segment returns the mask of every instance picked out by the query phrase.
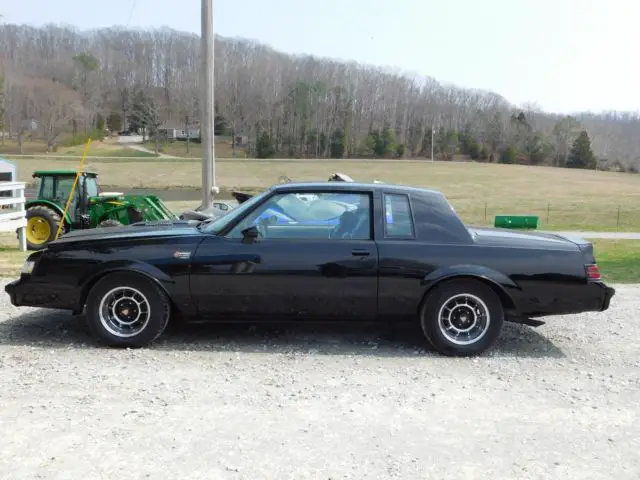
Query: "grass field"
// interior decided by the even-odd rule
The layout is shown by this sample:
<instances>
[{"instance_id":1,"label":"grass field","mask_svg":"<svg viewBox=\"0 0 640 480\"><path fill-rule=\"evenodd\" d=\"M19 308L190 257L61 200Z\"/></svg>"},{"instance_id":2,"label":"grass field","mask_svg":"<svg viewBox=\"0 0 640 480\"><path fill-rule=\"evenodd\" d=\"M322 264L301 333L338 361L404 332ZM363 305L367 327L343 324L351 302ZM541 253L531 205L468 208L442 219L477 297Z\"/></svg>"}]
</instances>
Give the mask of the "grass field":
<instances>
[{"instance_id":1,"label":"grass field","mask_svg":"<svg viewBox=\"0 0 640 480\"><path fill-rule=\"evenodd\" d=\"M539 228L575 230L640 231L640 175L623 173L463 162L391 161L371 160L271 160L219 159L216 163L217 184L223 189L260 190L278 181L279 175L286 175L295 180L325 180L332 172L341 171L359 180L368 181L378 179L388 182L435 188L443 191L465 222L478 225L492 224L495 214L532 214L540 217ZM87 159L87 167L99 172L102 185L121 187L169 188L174 187L199 187L201 182L201 164L198 160L175 159L140 159L122 160L96 158ZM32 182L31 173L34 169L49 168L77 168L79 160L67 160L16 158L20 181Z\"/></svg>"},{"instance_id":2,"label":"grass field","mask_svg":"<svg viewBox=\"0 0 640 480\"><path fill-rule=\"evenodd\" d=\"M602 274L606 282L615 283L640 283L640 241L634 240L593 240L594 252Z\"/></svg>"},{"instance_id":3,"label":"grass field","mask_svg":"<svg viewBox=\"0 0 640 480\"><path fill-rule=\"evenodd\" d=\"M203 153L202 144L189 142L189 152L187 152L187 145L186 141L168 141L160 143L161 149L161 153L172 156L192 158L202 158ZM218 158L233 158L233 150L230 139L222 138L224 139L217 138L215 144L215 153ZM245 149L237 147L235 150L235 158L246 158ZM147 141L142 145L147 149L155 151L155 142L151 141Z\"/></svg>"},{"instance_id":4,"label":"grass field","mask_svg":"<svg viewBox=\"0 0 640 480\"><path fill-rule=\"evenodd\" d=\"M605 281L609 283L640 283L640 240L593 240L596 257ZM17 247L17 240L15 234L0 234L0 276L17 276L22 265L29 252L20 252Z\"/></svg>"},{"instance_id":5,"label":"grass field","mask_svg":"<svg viewBox=\"0 0 640 480\"><path fill-rule=\"evenodd\" d=\"M92 156L135 157L157 158L155 153L141 152L118 144L116 137L108 137L101 141L93 140L88 154ZM190 143L188 153L185 141L171 141L169 142L160 142L160 152L170 156L196 158L202 158L202 145L197 143ZM45 141L26 139L23 144L23 155L47 155L47 146ZM233 150L229 139L223 138L217 140L215 147L216 156L220 158L232 158ZM58 146L57 150L48 155L63 156L73 156L82 155L85 145L81 144L74 146ZM17 141L5 139L4 144L0 143L0 155L17 155L21 153ZM149 150L155 152L155 141L146 141L141 145ZM236 158L245 158L245 151L241 148L236 148Z\"/></svg>"},{"instance_id":6,"label":"grass field","mask_svg":"<svg viewBox=\"0 0 640 480\"><path fill-rule=\"evenodd\" d=\"M147 153L124 147L116 143L114 139L107 139L103 141L92 141L89 150L88 155L98 157L108 156L119 157L144 158L157 158L154 154ZM25 141L23 148L23 155L46 155L46 143L39 141ZM57 151L48 154L54 156L81 156L85 148L85 144L67 147L59 146ZM0 156L9 156L19 154L19 148L16 142L5 140L5 145L0 145Z\"/></svg>"}]
</instances>

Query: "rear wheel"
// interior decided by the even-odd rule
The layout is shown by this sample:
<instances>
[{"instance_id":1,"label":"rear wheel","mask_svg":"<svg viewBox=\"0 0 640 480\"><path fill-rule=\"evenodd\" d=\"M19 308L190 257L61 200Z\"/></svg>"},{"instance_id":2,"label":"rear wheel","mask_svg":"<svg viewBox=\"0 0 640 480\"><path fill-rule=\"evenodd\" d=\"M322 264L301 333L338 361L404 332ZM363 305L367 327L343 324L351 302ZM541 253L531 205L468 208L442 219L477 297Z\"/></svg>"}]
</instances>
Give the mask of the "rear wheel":
<instances>
[{"instance_id":1,"label":"rear wheel","mask_svg":"<svg viewBox=\"0 0 640 480\"><path fill-rule=\"evenodd\" d=\"M111 273L99 280L90 291L86 303L86 318L87 324L92 333L100 342L110 346L136 348L150 345L165 331L170 315L170 302L164 291L150 280L140 275L129 273Z\"/></svg>"},{"instance_id":2,"label":"rear wheel","mask_svg":"<svg viewBox=\"0 0 640 480\"><path fill-rule=\"evenodd\" d=\"M33 250L39 250L45 247L50 242L54 240L59 227L62 221L61 217L54 209L41 205L36 205L28 209L26 213L27 224L26 231L26 240L28 249Z\"/></svg>"},{"instance_id":3,"label":"rear wheel","mask_svg":"<svg viewBox=\"0 0 640 480\"><path fill-rule=\"evenodd\" d=\"M497 294L487 285L478 280L452 280L436 286L429 294L423 303L420 313L420 319L422 330L429 344L437 351L442 354L452 356L472 356L483 352L492 346L499 336L504 322L504 313L502 304Z\"/></svg>"}]
</instances>

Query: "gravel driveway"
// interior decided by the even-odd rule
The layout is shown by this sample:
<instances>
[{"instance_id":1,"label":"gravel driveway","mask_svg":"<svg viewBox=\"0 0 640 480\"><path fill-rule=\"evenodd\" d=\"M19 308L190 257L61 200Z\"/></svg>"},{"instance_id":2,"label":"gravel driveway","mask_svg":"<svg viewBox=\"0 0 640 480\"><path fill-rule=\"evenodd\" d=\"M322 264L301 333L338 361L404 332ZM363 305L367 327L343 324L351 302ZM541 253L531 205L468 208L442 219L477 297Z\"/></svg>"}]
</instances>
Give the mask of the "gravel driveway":
<instances>
[{"instance_id":1,"label":"gravel driveway","mask_svg":"<svg viewBox=\"0 0 640 480\"><path fill-rule=\"evenodd\" d=\"M508 324L496 349L489 355L474 359L451 359L424 352L415 331L387 333L363 327L323 328L300 327L286 332L271 328L205 326L173 327L153 349L117 350L93 347L80 317L10 306L3 289L0 300L0 470L2 479L34 479L38 478L267 479L309 478L318 479L526 479L640 479L640 322L640 287L621 285L608 313L560 317L537 329Z\"/></svg>"}]
</instances>

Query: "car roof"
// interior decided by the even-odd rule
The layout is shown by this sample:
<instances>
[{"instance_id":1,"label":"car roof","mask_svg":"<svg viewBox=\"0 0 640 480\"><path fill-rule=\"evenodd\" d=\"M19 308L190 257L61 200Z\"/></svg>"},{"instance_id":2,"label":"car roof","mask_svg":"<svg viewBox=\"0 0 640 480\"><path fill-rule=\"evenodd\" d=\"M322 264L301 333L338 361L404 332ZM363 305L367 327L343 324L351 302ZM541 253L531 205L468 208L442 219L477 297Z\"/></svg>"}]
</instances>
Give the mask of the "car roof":
<instances>
[{"instance_id":1,"label":"car roof","mask_svg":"<svg viewBox=\"0 0 640 480\"><path fill-rule=\"evenodd\" d=\"M335 191L350 191L360 189L378 191L392 191L400 193L417 193L425 195L443 196L442 192L436 190L412 186L398 184L382 183L341 182L327 181L315 182L311 181L309 182L293 182L274 185L271 189L277 191L283 191L303 189L323 189Z\"/></svg>"}]
</instances>

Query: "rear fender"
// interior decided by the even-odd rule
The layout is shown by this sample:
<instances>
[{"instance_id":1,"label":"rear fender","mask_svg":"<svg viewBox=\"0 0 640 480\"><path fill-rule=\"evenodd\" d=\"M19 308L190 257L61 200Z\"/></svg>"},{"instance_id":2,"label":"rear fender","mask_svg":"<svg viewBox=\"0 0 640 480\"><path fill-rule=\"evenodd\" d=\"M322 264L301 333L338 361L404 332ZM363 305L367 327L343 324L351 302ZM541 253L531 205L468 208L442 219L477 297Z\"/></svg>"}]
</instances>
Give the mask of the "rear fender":
<instances>
[{"instance_id":1,"label":"rear fender","mask_svg":"<svg viewBox=\"0 0 640 480\"><path fill-rule=\"evenodd\" d=\"M425 288L424 298L439 284L444 281L463 278L479 280L491 287L499 296L506 309L515 309L515 303L510 292L514 290L521 291L521 288L507 276L499 272L489 268L477 265L455 265L445 268L436 270L425 276L421 283Z\"/></svg>"},{"instance_id":2,"label":"rear fender","mask_svg":"<svg viewBox=\"0 0 640 480\"><path fill-rule=\"evenodd\" d=\"M115 260L103 264L98 272L95 272L80 282L80 287L82 291L80 307L83 307L90 290L101 278L111 273L134 273L142 276L150 280L163 290L168 297L171 298L171 291L175 281L164 272L150 264L142 262L122 260Z\"/></svg>"},{"instance_id":3,"label":"rear fender","mask_svg":"<svg viewBox=\"0 0 640 480\"><path fill-rule=\"evenodd\" d=\"M592 242L584 238L575 235L562 233L564 234L549 234L558 238L562 238L567 240L575 244L579 249L582 253L585 259L585 263L597 263L594 254L594 248Z\"/></svg>"}]
</instances>

